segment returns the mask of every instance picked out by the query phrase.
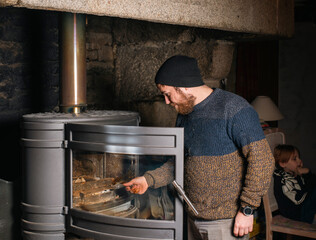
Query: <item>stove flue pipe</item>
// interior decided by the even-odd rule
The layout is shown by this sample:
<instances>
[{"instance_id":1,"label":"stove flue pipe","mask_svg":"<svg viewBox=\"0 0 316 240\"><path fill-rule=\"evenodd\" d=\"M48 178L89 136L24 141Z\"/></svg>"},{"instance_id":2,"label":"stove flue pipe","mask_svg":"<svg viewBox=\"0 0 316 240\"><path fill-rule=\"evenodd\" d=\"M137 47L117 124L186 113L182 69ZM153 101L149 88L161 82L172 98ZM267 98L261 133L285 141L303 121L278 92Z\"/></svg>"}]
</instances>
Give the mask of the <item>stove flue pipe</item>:
<instances>
[{"instance_id":1,"label":"stove flue pipe","mask_svg":"<svg viewBox=\"0 0 316 240\"><path fill-rule=\"evenodd\" d=\"M87 105L86 102L86 62L85 29L86 19L85 15L73 13L61 13L60 20L60 92L60 111L66 113L79 113L85 111Z\"/></svg>"}]
</instances>

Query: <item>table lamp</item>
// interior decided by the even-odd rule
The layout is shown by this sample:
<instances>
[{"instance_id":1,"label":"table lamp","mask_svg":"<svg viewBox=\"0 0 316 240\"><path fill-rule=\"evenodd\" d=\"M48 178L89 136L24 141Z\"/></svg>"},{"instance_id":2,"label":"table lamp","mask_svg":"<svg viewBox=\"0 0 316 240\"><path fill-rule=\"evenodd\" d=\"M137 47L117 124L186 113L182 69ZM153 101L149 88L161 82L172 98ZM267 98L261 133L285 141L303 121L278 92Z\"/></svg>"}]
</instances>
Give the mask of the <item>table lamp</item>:
<instances>
[{"instance_id":1,"label":"table lamp","mask_svg":"<svg viewBox=\"0 0 316 240\"><path fill-rule=\"evenodd\" d=\"M284 118L280 111L273 101L272 101L270 97L266 96L257 96L251 104L259 115L259 119L262 127L264 128L268 128L269 124L265 122L270 121L276 121L280 120Z\"/></svg>"}]
</instances>

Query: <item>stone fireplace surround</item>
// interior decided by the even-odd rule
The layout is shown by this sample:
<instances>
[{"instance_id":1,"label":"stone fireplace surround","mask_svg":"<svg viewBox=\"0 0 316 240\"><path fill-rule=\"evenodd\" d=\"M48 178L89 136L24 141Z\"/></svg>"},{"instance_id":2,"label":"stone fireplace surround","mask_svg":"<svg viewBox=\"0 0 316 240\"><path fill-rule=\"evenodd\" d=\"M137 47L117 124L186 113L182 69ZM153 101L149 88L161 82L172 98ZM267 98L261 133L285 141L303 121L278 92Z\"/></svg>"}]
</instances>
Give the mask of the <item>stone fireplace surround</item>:
<instances>
[{"instance_id":1,"label":"stone fireplace surround","mask_svg":"<svg viewBox=\"0 0 316 240\"><path fill-rule=\"evenodd\" d=\"M289 36L293 35L293 23L294 1L276 0L271 1L267 0L262 1L258 0L240 0L234 1L224 0L220 1L216 0L164 0L160 1L148 0L136 0L132 1L124 0L116 0L102 1L98 0L78 1L68 0L60 1L56 0L52 1L48 0L0 0L0 6L8 6L47 10L90 14L95 15L135 19L156 22L214 29L236 32L242 32L258 34Z\"/></svg>"},{"instance_id":2,"label":"stone fireplace surround","mask_svg":"<svg viewBox=\"0 0 316 240\"><path fill-rule=\"evenodd\" d=\"M235 47L235 42L243 39L278 38L291 37L294 32L294 1L280 0L266 0L228 1L206 0L132 1L123 0L111 1L100 1L96 0L82 1L67 0L63 1L35 0L0 0L0 7L22 8L58 12L68 12L88 15L87 28L89 28L89 18L100 16L114 18L112 26L102 26L110 31L102 35L96 32L86 35L87 41L87 71L104 67L105 71L114 72L111 80L106 85L114 91L99 101L115 101L114 108L119 108L141 112L143 125L173 126L175 114L172 110L163 104L153 83L154 74L165 59L176 54L186 54L197 58L206 84L212 87L219 87L222 79L227 85L227 77L231 70ZM87 79L88 90L87 95L88 107L93 105L94 98L102 95L100 88L89 91L89 87L94 80ZM163 110L167 113L168 119L160 114ZM102 104L94 104L95 108L100 109ZM147 114L149 108L151 113Z\"/></svg>"},{"instance_id":3,"label":"stone fireplace surround","mask_svg":"<svg viewBox=\"0 0 316 240\"><path fill-rule=\"evenodd\" d=\"M293 36L294 30L294 1L280 0L259 0L235 1L199 0L129 1L125 0L107 1L92 0L88 1L79 1L67 0L63 1L35 0L0 0L0 6L7 7L35 9L62 12L82 13L91 16L105 16L123 20L116 26L127 30L135 31L134 36L116 34L119 30L111 29L110 35L106 35L104 40L108 47L101 46L96 53L92 50L96 44L101 45L98 34L87 36L93 38L91 43L87 42L87 58L93 58L92 54L97 54L100 61L111 66L106 68L115 72L114 81L116 107L137 111L141 113L144 125L172 126L176 115L170 108L162 104L152 80L157 69L166 58L175 54L186 54L197 58L206 84L212 87L219 87L221 80L226 79L230 71L235 47L235 42L241 39L280 38ZM90 91L87 94L88 108L94 94ZM167 119L159 114L162 110L167 111ZM134 22L124 22L124 19L134 19ZM220 34L214 34L210 32L219 30ZM147 35L147 39L142 38L142 35ZM161 35L165 31L166 36ZM102 56L108 58L102 60ZM151 110L149 115L147 109ZM140 32L145 30L145 34Z\"/></svg>"}]
</instances>

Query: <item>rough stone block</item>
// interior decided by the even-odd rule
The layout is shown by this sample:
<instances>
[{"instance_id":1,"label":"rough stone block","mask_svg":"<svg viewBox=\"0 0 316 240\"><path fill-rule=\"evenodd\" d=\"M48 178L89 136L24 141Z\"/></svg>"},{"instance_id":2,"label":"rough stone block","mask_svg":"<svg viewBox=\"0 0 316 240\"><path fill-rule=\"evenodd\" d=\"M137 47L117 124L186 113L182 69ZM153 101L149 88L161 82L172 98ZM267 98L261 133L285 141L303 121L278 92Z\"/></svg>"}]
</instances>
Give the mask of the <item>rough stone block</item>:
<instances>
[{"instance_id":1,"label":"rough stone block","mask_svg":"<svg viewBox=\"0 0 316 240\"><path fill-rule=\"evenodd\" d=\"M108 62L112 63L114 61L113 52L113 48L109 46L105 46L103 47L99 50L98 51L98 60L102 62Z\"/></svg>"},{"instance_id":2,"label":"rough stone block","mask_svg":"<svg viewBox=\"0 0 316 240\"><path fill-rule=\"evenodd\" d=\"M141 118L141 125L144 126L150 126L169 127L174 127L176 122L177 113L174 109L174 108L169 105L168 105L161 101L157 101L153 102L143 102L137 103L135 107L140 114Z\"/></svg>"},{"instance_id":3,"label":"rough stone block","mask_svg":"<svg viewBox=\"0 0 316 240\"><path fill-rule=\"evenodd\" d=\"M94 61L90 61L92 62L87 62L87 71L95 69L112 69L113 71L114 65L113 67L113 62L104 62Z\"/></svg>"},{"instance_id":4,"label":"rough stone block","mask_svg":"<svg viewBox=\"0 0 316 240\"><path fill-rule=\"evenodd\" d=\"M218 40L215 45L212 52L212 60L210 70L210 76L215 79L221 79L226 78L230 71L233 58L233 57L235 46L234 42L233 42Z\"/></svg>"},{"instance_id":5,"label":"rough stone block","mask_svg":"<svg viewBox=\"0 0 316 240\"><path fill-rule=\"evenodd\" d=\"M18 0L1 0L0 3L0 7L10 6L15 5L18 3Z\"/></svg>"},{"instance_id":6,"label":"rough stone block","mask_svg":"<svg viewBox=\"0 0 316 240\"><path fill-rule=\"evenodd\" d=\"M188 27L171 25L168 24L154 23L129 19L113 19L113 33L115 40L116 44L138 44L150 41L160 41L158 42L166 41L175 42L179 41L184 38L188 41L188 36L184 37L183 34L189 34L192 29Z\"/></svg>"},{"instance_id":7,"label":"rough stone block","mask_svg":"<svg viewBox=\"0 0 316 240\"><path fill-rule=\"evenodd\" d=\"M22 62L25 58L26 57L24 54L23 47L21 44L13 42L1 41L0 42L0 63L5 64L13 64L18 62Z\"/></svg>"},{"instance_id":8,"label":"rough stone block","mask_svg":"<svg viewBox=\"0 0 316 240\"><path fill-rule=\"evenodd\" d=\"M93 32L104 33L110 33L111 31L113 18L104 16L101 16L87 15L87 24L86 28L87 32L90 32L91 29Z\"/></svg>"},{"instance_id":9,"label":"rough stone block","mask_svg":"<svg viewBox=\"0 0 316 240\"><path fill-rule=\"evenodd\" d=\"M86 57L88 62L93 61L99 60L98 59L98 51L96 50L87 50L86 53Z\"/></svg>"},{"instance_id":10,"label":"rough stone block","mask_svg":"<svg viewBox=\"0 0 316 240\"><path fill-rule=\"evenodd\" d=\"M87 32L86 37L86 46L88 50L97 50L102 48L102 47L107 45L110 46L112 45L112 35L109 33L88 32Z\"/></svg>"}]
</instances>

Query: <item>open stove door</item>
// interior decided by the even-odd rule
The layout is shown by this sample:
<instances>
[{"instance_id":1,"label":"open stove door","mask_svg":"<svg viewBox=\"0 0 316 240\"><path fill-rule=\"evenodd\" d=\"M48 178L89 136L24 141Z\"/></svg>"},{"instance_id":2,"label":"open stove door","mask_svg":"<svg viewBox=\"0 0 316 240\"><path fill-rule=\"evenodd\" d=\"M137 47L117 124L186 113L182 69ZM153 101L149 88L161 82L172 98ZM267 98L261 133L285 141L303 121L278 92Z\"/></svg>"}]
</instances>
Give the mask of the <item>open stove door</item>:
<instances>
[{"instance_id":1,"label":"open stove door","mask_svg":"<svg viewBox=\"0 0 316 240\"><path fill-rule=\"evenodd\" d=\"M133 126L104 125L89 123L67 123L66 128L66 153L68 178L67 189L67 222L66 227L68 232L84 237L108 240L124 240L183 239L183 204L176 194L171 182L174 178L183 187L183 128L143 127ZM172 173L171 178L161 175L162 181L167 182L161 188L150 188L143 194L134 194L126 191L122 183L127 182L136 177L141 176L146 172L159 168Z\"/></svg>"}]
</instances>

